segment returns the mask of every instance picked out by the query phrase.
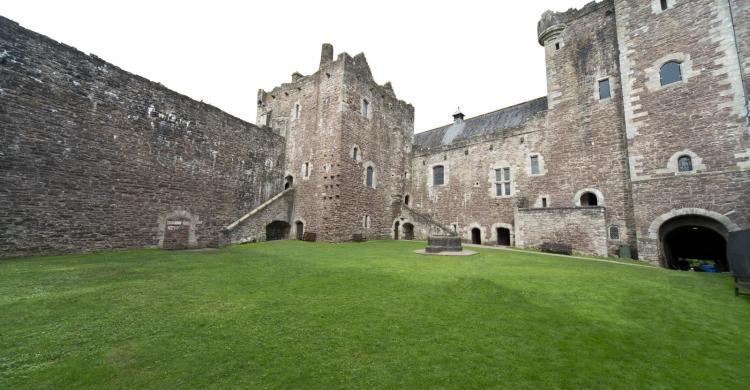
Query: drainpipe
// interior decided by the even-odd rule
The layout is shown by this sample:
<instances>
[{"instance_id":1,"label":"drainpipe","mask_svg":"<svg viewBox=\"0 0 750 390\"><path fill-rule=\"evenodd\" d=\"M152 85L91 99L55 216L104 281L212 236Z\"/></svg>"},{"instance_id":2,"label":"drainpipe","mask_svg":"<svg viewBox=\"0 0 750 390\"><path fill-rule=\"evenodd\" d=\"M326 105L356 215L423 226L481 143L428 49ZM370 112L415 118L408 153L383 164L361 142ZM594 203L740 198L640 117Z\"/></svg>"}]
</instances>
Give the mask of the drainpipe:
<instances>
[{"instance_id":1,"label":"drainpipe","mask_svg":"<svg viewBox=\"0 0 750 390\"><path fill-rule=\"evenodd\" d=\"M746 116L746 123L748 134L750 134L750 101L748 98L748 92L745 83L746 78L744 73L741 54L738 40L736 30L736 26L733 6L732 5L732 0L727 0L729 10L732 29L737 56L741 81L745 100Z\"/></svg>"}]
</instances>

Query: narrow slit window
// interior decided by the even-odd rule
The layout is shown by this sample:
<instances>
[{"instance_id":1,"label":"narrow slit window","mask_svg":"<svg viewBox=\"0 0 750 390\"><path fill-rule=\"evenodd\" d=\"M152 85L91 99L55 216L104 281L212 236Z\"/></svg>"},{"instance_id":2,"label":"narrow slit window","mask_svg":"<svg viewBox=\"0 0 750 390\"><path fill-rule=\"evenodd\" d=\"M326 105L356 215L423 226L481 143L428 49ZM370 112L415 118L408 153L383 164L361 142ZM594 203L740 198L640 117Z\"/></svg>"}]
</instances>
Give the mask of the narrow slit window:
<instances>
[{"instance_id":1,"label":"narrow slit window","mask_svg":"<svg viewBox=\"0 0 750 390\"><path fill-rule=\"evenodd\" d=\"M611 92L610 83L609 79L599 80L599 94L600 100L608 99L611 98Z\"/></svg>"},{"instance_id":2,"label":"narrow slit window","mask_svg":"<svg viewBox=\"0 0 750 390\"><path fill-rule=\"evenodd\" d=\"M373 188L374 186L374 171L373 167L367 167L366 174L366 183L367 187Z\"/></svg>"},{"instance_id":3,"label":"narrow slit window","mask_svg":"<svg viewBox=\"0 0 750 390\"><path fill-rule=\"evenodd\" d=\"M299 119L300 115L300 106L301 105L297 104L295 106L295 119Z\"/></svg>"},{"instance_id":4,"label":"narrow slit window","mask_svg":"<svg viewBox=\"0 0 750 390\"><path fill-rule=\"evenodd\" d=\"M668 9L669 7L668 0L660 0L660 2L661 10L664 11Z\"/></svg>"},{"instance_id":5,"label":"narrow slit window","mask_svg":"<svg viewBox=\"0 0 750 390\"><path fill-rule=\"evenodd\" d=\"M369 107L370 103L365 99L363 99L362 104L362 116L367 117L369 112Z\"/></svg>"},{"instance_id":6,"label":"narrow slit window","mask_svg":"<svg viewBox=\"0 0 750 390\"><path fill-rule=\"evenodd\" d=\"M357 161L359 157L359 155L358 157L359 151L357 147L354 147L352 153L352 159L355 161Z\"/></svg>"},{"instance_id":7,"label":"narrow slit window","mask_svg":"<svg viewBox=\"0 0 750 390\"><path fill-rule=\"evenodd\" d=\"M546 208L548 207L547 198L542 198L542 208Z\"/></svg>"},{"instance_id":8,"label":"narrow slit window","mask_svg":"<svg viewBox=\"0 0 750 390\"><path fill-rule=\"evenodd\" d=\"M304 175L305 177L309 177L309 163L306 162L304 165Z\"/></svg>"}]
</instances>

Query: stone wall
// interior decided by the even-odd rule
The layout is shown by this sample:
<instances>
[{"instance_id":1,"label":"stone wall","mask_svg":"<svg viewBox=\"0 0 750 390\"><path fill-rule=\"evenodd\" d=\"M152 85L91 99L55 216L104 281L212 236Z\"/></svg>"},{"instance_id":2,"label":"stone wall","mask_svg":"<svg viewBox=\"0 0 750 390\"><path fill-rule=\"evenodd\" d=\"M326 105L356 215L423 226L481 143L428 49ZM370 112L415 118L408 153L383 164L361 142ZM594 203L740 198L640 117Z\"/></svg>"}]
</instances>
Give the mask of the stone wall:
<instances>
[{"instance_id":1,"label":"stone wall","mask_svg":"<svg viewBox=\"0 0 750 390\"><path fill-rule=\"evenodd\" d=\"M728 217L731 223L742 228L750 227L747 218L750 201L748 186L750 179L750 146L748 142L747 109L728 1L692 0L670 2L670 7L663 12L653 1L617 1L618 38L623 66L622 80L625 87L624 105L632 190L640 251L643 259L658 262L661 256L656 235L651 232L653 222L677 209L699 209L708 214ZM671 60L681 62L682 81L662 86L659 72L662 65ZM693 171L678 172L677 159L684 155L692 157ZM747 14L747 6L738 4L738 16ZM746 26L740 25L739 36L747 35Z\"/></svg>"},{"instance_id":2,"label":"stone wall","mask_svg":"<svg viewBox=\"0 0 750 390\"><path fill-rule=\"evenodd\" d=\"M217 246L221 229L281 190L284 159L283 138L222 112L216 108L171 91L163 86L122 70L102 60L23 28L9 20L0 17L0 256L5 257L124 248L153 247L187 239L187 247ZM175 235L167 233L168 228L180 233Z\"/></svg>"},{"instance_id":3,"label":"stone wall","mask_svg":"<svg viewBox=\"0 0 750 390\"><path fill-rule=\"evenodd\" d=\"M236 226L232 226L225 232L227 242L232 244L253 242L266 241L266 229L268 225L274 222L284 222L290 225L289 239L297 237L296 233L296 221L293 221L294 209L295 189L293 188L285 191L268 201L254 210L242 219L237 221Z\"/></svg>"},{"instance_id":4,"label":"stone wall","mask_svg":"<svg viewBox=\"0 0 750 390\"><path fill-rule=\"evenodd\" d=\"M370 239L390 238L392 225L398 213L413 132L414 107L396 98L390 83L379 85L374 80L365 56L361 53L353 57L343 52L334 61L332 46L325 44L323 48L319 70L311 75L294 74L290 83L281 85L269 92L259 91L258 122L267 123L277 133L285 136L287 153L286 176L294 176L294 185L297 189L293 221L306 221L306 230L315 233L320 241L350 241L353 234L361 234ZM374 184L373 188L366 186L366 173L369 166L374 170ZM368 106L367 113L362 112L365 100ZM369 225L365 227L365 216L369 217ZM353 155L355 147L358 155Z\"/></svg>"},{"instance_id":5,"label":"stone wall","mask_svg":"<svg viewBox=\"0 0 750 390\"><path fill-rule=\"evenodd\" d=\"M584 208L558 208L536 209L518 209L518 222L516 232L516 245L521 247L538 248L544 243L567 244L573 248L574 253L585 255L600 256L608 256L607 239L606 213L604 207L586 207Z\"/></svg>"}]
</instances>

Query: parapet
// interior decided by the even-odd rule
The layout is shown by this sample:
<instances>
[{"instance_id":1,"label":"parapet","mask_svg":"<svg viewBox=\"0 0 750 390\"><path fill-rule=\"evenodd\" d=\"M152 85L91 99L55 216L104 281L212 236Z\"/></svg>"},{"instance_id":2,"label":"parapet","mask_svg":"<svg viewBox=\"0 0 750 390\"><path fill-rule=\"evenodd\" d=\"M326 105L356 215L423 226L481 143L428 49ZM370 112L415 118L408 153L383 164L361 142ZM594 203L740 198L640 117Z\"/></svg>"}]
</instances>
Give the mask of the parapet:
<instances>
[{"instance_id":1,"label":"parapet","mask_svg":"<svg viewBox=\"0 0 750 390\"><path fill-rule=\"evenodd\" d=\"M546 40L557 35L576 19L581 17L602 7L613 7L613 0L605 0L600 2L592 1L579 10L579 9L572 8L564 12L560 12L546 11L542 16L538 24L538 40L540 45L544 46Z\"/></svg>"}]
</instances>

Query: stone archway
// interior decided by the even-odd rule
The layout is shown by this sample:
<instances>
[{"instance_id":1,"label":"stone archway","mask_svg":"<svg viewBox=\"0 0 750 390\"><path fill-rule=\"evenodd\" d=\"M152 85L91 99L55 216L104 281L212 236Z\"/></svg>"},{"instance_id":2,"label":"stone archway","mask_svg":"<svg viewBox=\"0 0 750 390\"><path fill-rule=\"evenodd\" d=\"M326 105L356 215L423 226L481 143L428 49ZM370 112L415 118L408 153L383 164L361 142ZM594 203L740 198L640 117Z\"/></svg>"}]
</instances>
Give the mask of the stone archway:
<instances>
[{"instance_id":1,"label":"stone archway","mask_svg":"<svg viewBox=\"0 0 750 390\"><path fill-rule=\"evenodd\" d=\"M478 228L474 228L472 229L471 230L471 240L472 244L481 245L482 243L482 237L481 230Z\"/></svg>"},{"instance_id":2,"label":"stone archway","mask_svg":"<svg viewBox=\"0 0 750 390\"><path fill-rule=\"evenodd\" d=\"M290 224L284 221L274 221L266 226L266 241L284 240L288 239L290 232L291 228Z\"/></svg>"},{"instance_id":3,"label":"stone archway","mask_svg":"<svg viewBox=\"0 0 750 390\"><path fill-rule=\"evenodd\" d=\"M414 225L410 223L406 222L408 223L404 223L402 228L403 230L403 239L406 240L414 240Z\"/></svg>"},{"instance_id":4,"label":"stone archway","mask_svg":"<svg viewBox=\"0 0 750 390\"><path fill-rule=\"evenodd\" d=\"M304 222L300 221L295 222L295 227L296 239L299 240L303 240L304 238Z\"/></svg>"},{"instance_id":5,"label":"stone archway","mask_svg":"<svg viewBox=\"0 0 750 390\"><path fill-rule=\"evenodd\" d=\"M672 269L689 270L691 265L691 261L701 261L713 263L716 271L721 272L729 271L729 265L727 259L727 241L729 232L723 224L709 217L698 215L684 215L670 219L661 225L659 231L659 240L664 267Z\"/></svg>"}]
</instances>

